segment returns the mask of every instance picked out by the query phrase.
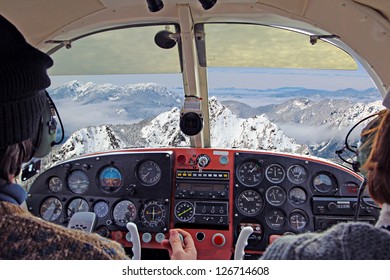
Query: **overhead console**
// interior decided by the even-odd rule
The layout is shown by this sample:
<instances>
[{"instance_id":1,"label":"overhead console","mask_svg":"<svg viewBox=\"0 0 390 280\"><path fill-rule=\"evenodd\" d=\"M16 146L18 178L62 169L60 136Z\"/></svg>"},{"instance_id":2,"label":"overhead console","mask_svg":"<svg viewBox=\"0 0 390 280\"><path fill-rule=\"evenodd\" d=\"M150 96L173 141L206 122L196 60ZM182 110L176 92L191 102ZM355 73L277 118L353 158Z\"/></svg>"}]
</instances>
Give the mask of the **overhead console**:
<instances>
[{"instance_id":1,"label":"overhead console","mask_svg":"<svg viewBox=\"0 0 390 280\"><path fill-rule=\"evenodd\" d=\"M250 237L246 251L248 258L258 258L266 248L272 235L296 234L324 230L336 223L352 221L357 207L356 195L363 178L350 170L325 160L297 155L259 151L220 149L172 148L168 149L137 149L87 155L60 163L41 174L31 186L27 202L29 211L47 221L66 226L74 213L87 211L96 213L97 221L94 231L103 236L118 241L125 247L132 247L126 225L130 221L137 225L143 250L153 250L151 254L144 253L142 258L156 258L156 249L162 249L161 241L169 236L169 228L182 228L188 231L194 239L199 259L230 259L234 253L236 241L241 230L246 226L252 227L254 231ZM372 201L367 195L360 207L360 220L375 224L380 211L373 207Z\"/></svg>"}]
</instances>

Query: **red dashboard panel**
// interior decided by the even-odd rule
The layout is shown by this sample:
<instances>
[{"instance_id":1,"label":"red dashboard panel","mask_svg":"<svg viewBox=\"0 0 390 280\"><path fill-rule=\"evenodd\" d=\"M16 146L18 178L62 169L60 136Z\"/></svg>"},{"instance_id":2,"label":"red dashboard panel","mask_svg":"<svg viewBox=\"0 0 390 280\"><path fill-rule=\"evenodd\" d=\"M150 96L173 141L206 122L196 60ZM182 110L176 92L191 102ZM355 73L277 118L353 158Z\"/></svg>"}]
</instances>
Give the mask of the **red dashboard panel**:
<instances>
[{"instance_id":1,"label":"red dashboard panel","mask_svg":"<svg viewBox=\"0 0 390 280\"><path fill-rule=\"evenodd\" d=\"M173 148L169 149L138 149L114 151L83 156L60 163L40 174L31 187L27 204L32 213L48 221L66 226L74 212L87 211L94 212L97 217L95 232L119 242L126 247L131 247L126 226L127 221L137 224L143 250L145 258L154 258L153 251L162 249L160 241L169 236L169 228L183 228L193 236L198 252L198 259L232 259L238 234L243 227L250 226L255 230L248 240L247 252L249 257L257 257L266 249L270 236L323 230L335 223L353 220L356 206L356 192L363 179L351 170L325 160L297 155L260 151L225 149L214 149ZM360 211L362 220L372 223L377 219L378 211L367 204L362 203Z\"/></svg>"}]
</instances>

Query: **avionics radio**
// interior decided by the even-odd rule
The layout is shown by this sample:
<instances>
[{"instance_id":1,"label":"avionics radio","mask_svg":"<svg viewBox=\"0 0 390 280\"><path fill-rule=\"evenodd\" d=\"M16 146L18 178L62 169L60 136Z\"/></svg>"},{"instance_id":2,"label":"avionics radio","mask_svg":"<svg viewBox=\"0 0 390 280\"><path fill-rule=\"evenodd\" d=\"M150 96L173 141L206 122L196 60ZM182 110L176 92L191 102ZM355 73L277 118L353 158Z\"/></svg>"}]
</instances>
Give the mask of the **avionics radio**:
<instances>
[{"instance_id":1,"label":"avionics radio","mask_svg":"<svg viewBox=\"0 0 390 280\"><path fill-rule=\"evenodd\" d=\"M229 187L230 175L228 171L202 171L202 172L190 170L178 170L176 173L176 182L174 214L174 222L176 226L184 225L195 228L205 225L213 225L217 228L221 228L228 227L229 223Z\"/></svg>"}]
</instances>

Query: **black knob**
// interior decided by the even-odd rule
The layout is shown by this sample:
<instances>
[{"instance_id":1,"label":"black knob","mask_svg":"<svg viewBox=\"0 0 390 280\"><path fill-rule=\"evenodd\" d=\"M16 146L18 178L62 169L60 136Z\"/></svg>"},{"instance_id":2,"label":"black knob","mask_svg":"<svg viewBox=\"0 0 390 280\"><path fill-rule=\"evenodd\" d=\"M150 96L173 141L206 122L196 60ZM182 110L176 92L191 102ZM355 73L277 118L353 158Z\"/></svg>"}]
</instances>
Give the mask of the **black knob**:
<instances>
[{"instance_id":1,"label":"black knob","mask_svg":"<svg viewBox=\"0 0 390 280\"><path fill-rule=\"evenodd\" d=\"M337 209L337 204L334 202L330 202L329 204L328 202L327 208L331 211L333 211Z\"/></svg>"}]
</instances>

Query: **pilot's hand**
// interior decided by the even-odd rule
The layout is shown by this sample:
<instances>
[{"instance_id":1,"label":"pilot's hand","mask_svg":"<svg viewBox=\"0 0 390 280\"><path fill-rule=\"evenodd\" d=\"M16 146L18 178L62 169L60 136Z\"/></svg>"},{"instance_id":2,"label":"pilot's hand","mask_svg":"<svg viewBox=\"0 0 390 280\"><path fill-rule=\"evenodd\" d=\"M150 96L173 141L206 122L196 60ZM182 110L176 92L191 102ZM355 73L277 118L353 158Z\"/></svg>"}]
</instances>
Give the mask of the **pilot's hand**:
<instances>
[{"instance_id":1,"label":"pilot's hand","mask_svg":"<svg viewBox=\"0 0 390 280\"><path fill-rule=\"evenodd\" d=\"M168 250L171 260L197 260L197 253L193 239L189 233L181 229L171 229L169 239L164 239L161 244ZM179 234L181 234L183 238L183 241L180 237Z\"/></svg>"}]
</instances>

